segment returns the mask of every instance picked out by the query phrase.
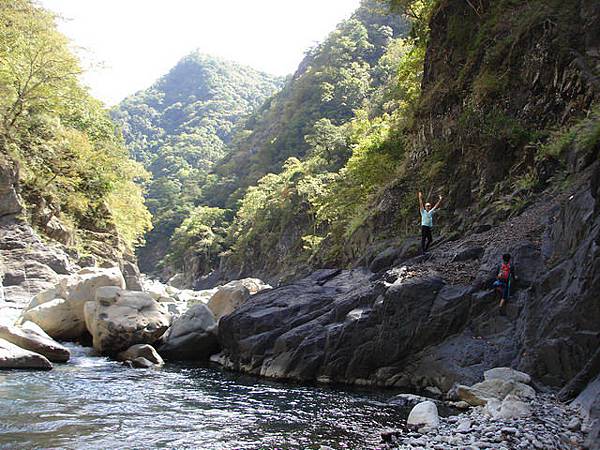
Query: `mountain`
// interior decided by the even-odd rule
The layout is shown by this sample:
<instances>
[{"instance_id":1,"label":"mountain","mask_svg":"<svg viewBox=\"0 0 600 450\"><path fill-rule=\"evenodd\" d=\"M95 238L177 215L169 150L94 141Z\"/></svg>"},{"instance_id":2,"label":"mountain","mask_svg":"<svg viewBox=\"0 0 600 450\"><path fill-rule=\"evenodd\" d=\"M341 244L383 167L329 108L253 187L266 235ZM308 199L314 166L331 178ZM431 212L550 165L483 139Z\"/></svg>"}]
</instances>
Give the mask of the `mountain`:
<instances>
[{"instance_id":1,"label":"mountain","mask_svg":"<svg viewBox=\"0 0 600 450\"><path fill-rule=\"evenodd\" d=\"M151 272L166 253L170 235L186 216L200 194L208 172L214 163L225 155L238 124L281 87L282 80L247 67L195 52L184 58L168 73L149 88L125 99L112 112L112 117L122 128L126 144L132 156L150 171L153 177L148 187L147 203L153 215L153 229L147 236L146 246L139 250L140 267Z\"/></svg>"}]
</instances>

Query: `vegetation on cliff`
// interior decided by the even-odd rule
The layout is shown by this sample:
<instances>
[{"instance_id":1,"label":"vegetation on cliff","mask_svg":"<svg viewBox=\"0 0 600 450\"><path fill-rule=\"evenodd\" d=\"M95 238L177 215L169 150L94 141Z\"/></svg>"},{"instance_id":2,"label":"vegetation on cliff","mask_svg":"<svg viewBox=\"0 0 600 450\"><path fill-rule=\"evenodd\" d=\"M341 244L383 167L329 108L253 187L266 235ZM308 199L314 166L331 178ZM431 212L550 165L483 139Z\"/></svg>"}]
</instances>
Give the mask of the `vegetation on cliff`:
<instances>
[{"instance_id":1,"label":"vegetation on cliff","mask_svg":"<svg viewBox=\"0 0 600 450\"><path fill-rule=\"evenodd\" d=\"M112 117L121 125L126 143L132 156L149 170L154 177L148 187L147 204L153 216L153 231L148 234L146 247L140 251L141 267L151 270L169 250L169 239L186 218L197 216L192 210L202 196L209 172L214 163L225 156L239 123L276 91L280 88L282 80L247 67L195 52L184 58L166 75L149 88L127 98L112 111ZM172 249L172 259L179 249Z\"/></svg>"},{"instance_id":2,"label":"vegetation on cliff","mask_svg":"<svg viewBox=\"0 0 600 450\"><path fill-rule=\"evenodd\" d=\"M119 234L129 249L139 243L144 233L150 226L150 216L145 206L140 182L149 176L141 165L131 160L119 134L100 102L91 97L78 80L81 69L78 60L70 50L68 40L56 30L53 15L28 0L1 1L0 17L0 157L18 162L20 168L22 195L26 203L28 218L42 230L67 244L85 248L86 242L77 235L85 231Z\"/></svg>"},{"instance_id":3,"label":"vegetation on cliff","mask_svg":"<svg viewBox=\"0 0 600 450\"><path fill-rule=\"evenodd\" d=\"M352 264L369 253L416 233L415 192L442 193L450 200L444 222L452 232L465 232L475 224L494 224L522 210L538 190L550 183L561 183L561 161L551 154L577 130L587 130L587 149L597 146L595 102L597 98L597 60L589 50L595 16L586 2L535 1L469 2L458 5L446 1L388 1L394 10L411 18L412 28L406 37L391 36L384 47L374 52L366 42L376 20L363 23L358 18L382 12L372 3L365 2L354 18L344 24L306 58L292 80L246 124L246 130L234 150L215 167L214 187L207 186L202 203L236 212L224 240L222 269L264 276L293 276L311 267ZM331 110L326 81L317 77L332 74L351 74L352 83L336 80L333 86L369 86L350 102L342 100ZM369 64L370 83L359 84L357 72L345 71L344 67ZM346 55L344 63L334 68L318 66L318 60L336 61L329 53ZM385 12L388 27L395 16ZM587 151L585 158L594 158L594 151ZM340 105L351 105L351 114Z\"/></svg>"}]
</instances>

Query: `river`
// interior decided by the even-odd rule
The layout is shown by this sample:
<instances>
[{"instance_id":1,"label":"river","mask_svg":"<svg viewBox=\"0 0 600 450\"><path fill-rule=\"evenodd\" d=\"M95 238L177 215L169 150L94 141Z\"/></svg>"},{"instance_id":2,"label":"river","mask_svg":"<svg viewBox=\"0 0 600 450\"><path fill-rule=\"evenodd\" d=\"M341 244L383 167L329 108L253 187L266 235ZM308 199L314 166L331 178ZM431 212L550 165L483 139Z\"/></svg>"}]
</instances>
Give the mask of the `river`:
<instances>
[{"instance_id":1,"label":"river","mask_svg":"<svg viewBox=\"0 0 600 450\"><path fill-rule=\"evenodd\" d=\"M384 403L393 393L344 389L325 386L305 386L267 381L214 368L188 365L167 365L161 370L138 370L126 368L108 358L92 356L90 350L71 344L72 358L68 364L55 366L54 370L47 372L0 372L0 449L154 449L158 448L215 450L230 449L319 449L321 445L339 449L377 449L381 430L398 426L408 412Z\"/></svg>"}]
</instances>

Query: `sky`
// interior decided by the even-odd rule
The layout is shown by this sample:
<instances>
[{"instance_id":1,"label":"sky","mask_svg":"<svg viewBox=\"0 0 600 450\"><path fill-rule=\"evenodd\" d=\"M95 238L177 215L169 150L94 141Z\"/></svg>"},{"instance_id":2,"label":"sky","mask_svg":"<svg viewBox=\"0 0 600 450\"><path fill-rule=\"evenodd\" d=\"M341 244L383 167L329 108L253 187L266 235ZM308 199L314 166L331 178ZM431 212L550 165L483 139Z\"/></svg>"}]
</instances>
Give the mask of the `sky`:
<instances>
[{"instance_id":1,"label":"sky","mask_svg":"<svg viewBox=\"0 0 600 450\"><path fill-rule=\"evenodd\" d=\"M359 0L97 0L38 0L42 6L59 14L58 28L71 39L86 71L82 81L89 86L92 94L111 107L125 97L149 86L172 67L183 57L196 49L208 54L238 62L275 75L285 75L294 72L307 49L324 39L341 20L349 17L359 4Z\"/></svg>"}]
</instances>

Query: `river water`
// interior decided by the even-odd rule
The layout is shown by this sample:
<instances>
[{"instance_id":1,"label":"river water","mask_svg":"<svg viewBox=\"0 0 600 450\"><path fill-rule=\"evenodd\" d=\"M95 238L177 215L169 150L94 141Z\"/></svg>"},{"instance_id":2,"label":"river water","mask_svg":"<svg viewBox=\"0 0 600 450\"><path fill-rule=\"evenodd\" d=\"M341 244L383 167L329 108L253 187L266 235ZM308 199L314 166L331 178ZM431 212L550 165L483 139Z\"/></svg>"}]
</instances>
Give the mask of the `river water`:
<instances>
[{"instance_id":1,"label":"river water","mask_svg":"<svg viewBox=\"0 0 600 450\"><path fill-rule=\"evenodd\" d=\"M140 370L128 369L109 359L90 355L90 350L72 345L72 361L47 372L0 372L0 449L152 449L157 448L180 449L319 449L321 445L339 449L370 449L378 447L379 433L385 429L399 426L407 412L384 403L393 393L348 390L322 386L301 386L268 381L207 367L168 365L160 370Z\"/></svg>"}]
</instances>

